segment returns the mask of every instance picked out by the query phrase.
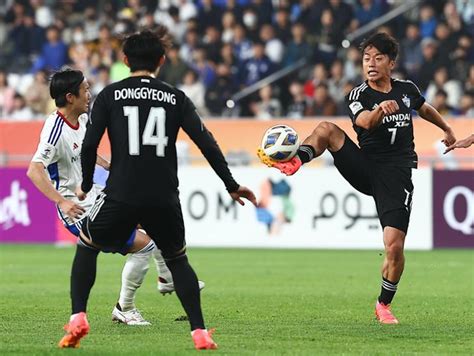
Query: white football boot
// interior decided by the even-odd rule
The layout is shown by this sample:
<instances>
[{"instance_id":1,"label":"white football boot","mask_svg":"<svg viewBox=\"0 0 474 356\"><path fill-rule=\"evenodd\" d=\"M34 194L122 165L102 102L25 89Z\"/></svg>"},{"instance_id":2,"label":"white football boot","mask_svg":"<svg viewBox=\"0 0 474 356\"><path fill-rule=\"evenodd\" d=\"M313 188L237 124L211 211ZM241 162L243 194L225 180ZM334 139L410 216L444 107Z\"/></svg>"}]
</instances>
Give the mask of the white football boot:
<instances>
[{"instance_id":1,"label":"white football boot","mask_svg":"<svg viewBox=\"0 0 474 356\"><path fill-rule=\"evenodd\" d=\"M174 292L175 291L174 284L173 282L169 282L165 279L159 276L158 281L157 288L159 292L163 295L170 294ZM199 286L199 290L201 290L205 287L205 283L204 282L199 280L198 283Z\"/></svg>"},{"instance_id":2,"label":"white football boot","mask_svg":"<svg viewBox=\"0 0 474 356\"><path fill-rule=\"evenodd\" d=\"M112 321L123 323L127 325L134 326L147 326L152 324L145 320L139 311L139 310L135 308L131 310L127 311L123 311L119 310L117 306L113 309L112 316Z\"/></svg>"}]
</instances>

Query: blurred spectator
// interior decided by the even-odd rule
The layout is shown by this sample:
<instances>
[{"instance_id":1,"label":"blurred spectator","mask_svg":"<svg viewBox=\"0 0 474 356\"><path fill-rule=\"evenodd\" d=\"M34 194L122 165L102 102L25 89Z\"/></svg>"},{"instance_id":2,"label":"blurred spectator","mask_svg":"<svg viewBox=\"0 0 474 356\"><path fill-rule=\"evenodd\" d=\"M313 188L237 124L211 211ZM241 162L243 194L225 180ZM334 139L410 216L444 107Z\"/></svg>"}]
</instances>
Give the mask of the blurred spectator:
<instances>
[{"instance_id":1,"label":"blurred spectator","mask_svg":"<svg viewBox=\"0 0 474 356\"><path fill-rule=\"evenodd\" d=\"M98 67L98 72L96 78L92 84L90 90L91 94L94 99L105 87L111 83L110 76L110 68L104 65L102 65Z\"/></svg>"},{"instance_id":2,"label":"blurred spectator","mask_svg":"<svg viewBox=\"0 0 474 356\"><path fill-rule=\"evenodd\" d=\"M116 82L121 80L124 79L129 76L130 72L129 66L128 68L123 61L124 55L121 49L116 49L114 59L114 61L110 68L110 79L112 82Z\"/></svg>"},{"instance_id":3,"label":"blurred spectator","mask_svg":"<svg viewBox=\"0 0 474 356\"><path fill-rule=\"evenodd\" d=\"M292 81L289 87L289 91L292 97L287 109L286 113L286 117L296 119L301 119L305 114L307 107L307 101L304 92L303 84L298 81Z\"/></svg>"},{"instance_id":4,"label":"blurred spectator","mask_svg":"<svg viewBox=\"0 0 474 356\"><path fill-rule=\"evenodd\" d=\"M474 36L474 7L472 4L472 0L456 0L455 2L457 11L459 15L460 15L466 26L466 29L470 36Z\"/></svg>"},{"instance_id":5,"label":"blurred spectator","mask_svg":"<svg viewBox=\"0 0 474 356\"><path fill-rule=\"evenodd\" d=\"M275 15L274 25L275 33L276 37L281 40L284 44L288 43L291 39L292 36L291 31L291 26L288 9L281 6L277 11Z\"/></svg>"},{"instance_id":6,"label":"blurred spectator","mask_svg":"<svg viewBox=\"0 0 474 356\"><path fill-rule=\"evenodd\" d=\"M73 67L78 69L85 73L87 73L89 66L90 54L89 49L85 43L81 42L77 43L74 43L70 45L68 53Z\"/></svg>"},{"instance_id":7,"label":"blurred spectator","mask_svg":"<svg viewBox=\"0 0 474 356\"><path fill-rule=\"evenodd\" d=\"M246 31L244 26L237 24L234 28L234 35L232 43L234 52L238 60L242 63L247 60L253 56L253 52L252 43L246 36Z\"/></svg>"},{"instance_id":8,"label":"blurred spectator","mask_svg":"<svg viewBox=\"0 0 474 356\"><path fill-rule=\"evenodd\" d=\"M216 76L213 63L210 62L207 58L207 54L205 48L197 48L194 52L193 62L190 67L198 74L200 80L206 89L208 89L214 80Z\"/></svg>"},{"instance_id":9,"label":"blurred spectator","mask_svg":"<svg viewBox=\"0 0 474 356\"><path fill-rule=\"evenodd\" d=\"M327 85L324 83L319 83L315 89L313 97L313 101L309 105L306 111L306 116L332 116L336 115L337 111L336 102L330 97Z\"/></svg>"},{"instance_id":10,"label":"blurred spectator","mask_svg":"<svg viewBox=\"0 0 474 356\"><path fill-rule=\"evenodd\" d=\"M448 25L452 33L458 36L463 29L463 26L461 18L456 8L456 6L453 1L448 1L445 5L443 11L444 19Z\"/></svg>"},{"instance_id":11,"label":"blurred spectator","mask_svg":"<svg viewBox=\"0 0 474 356\"><path fill-rule=\"evenodd\" d=\"M350 115L348 105L346 104L346 100L343 100L343 101L336 103L337 107L337 115L342 116L348 116ZM343 89L343 94L345 99L350 93L357 83L358 86L359 82L356 83L352 82L345 82Z\"/></svg>"},{"instance_id":12,"label":"blurred spectator","mask_svg":"<svg viewBox=\"0 0 474 356\"><path fill-rule=\"evenodd\" d=\"M12 111L14 106L14 102L15 90L8 85L7 72L0 70L0 117L4 117L9 115Z\"/></svg>"},{"instance_id":13,"label":"blurred spectator","mask_svg":"<svg viewBox=\"0 0 474 356\"><path fill-rule=\"evenodd\" d=\"M464 116L467 117L474 118L474 94L469 92L464 94L463 95L460 100L459 109L459 114Z\"/></svg>"},{"instance_id":14,"label":"blurred spectator","mask_svg":"<svg viewBox=\"0 0 474 356\"><path fill-rule=\"evenodd\" d=\"M438 44L438 47L442 49L439 53L440 61L447 63L449 59L450 53L456 48L458 39L456 34L453 34L447 24L443 22L439 22L435 30L435 38Z\"/></svg>"},{"instance_id":15,"label":"blurred spectator","mask_svg":"<svg viewBox=\"0 0 474 356\"><path fill-rule=\"evenodd\" d=\"M53 71L58 70L68 62L67 50L68 49L64 42L60 38L60 34L59 29L55 26L49 26L46 32L47 43L43 45L40 56L36 60L32 68L32 72L35 73L39 70L44 69L49 71Z\"/></svg>"},{"instance_id":16,"label":"blurred spectator","mask_svg":"<svg viewBox=\"0 0 474 356\"><path fill-rule=\"evenodd\" d=\"M317 33L315 32L319 30L321 15L325 7L324 1L314 0L302 0L300 3L299 15L297 21L302 23L310 34Z\"/></svg>"},{"instance_id":17,"label":"blurred spectator","mask_svg":"<svg viewBox=\"0 0 474 356\"><path fill-rule=\"evenodd\" d=\"M235 17L236 23L242 23L243 14L243 10L242 8L244 1L231 0L227 0L226 2L225 0L225 5L224 10L227 12L231 12Z\"/></svg>"},{"instance_id":18,"label":"blurred spectator","mask_svg":"<svg viewBox=\"0 0 474 356\"><path fill-rule=\"evenodd\" d=\"M214 26L208 26L205 31L205 35L203 41L203 45L206 51L207 57L214 65L219 61L220 54L220 50L222 46L221 38L221 34L218 28Z\"/></svg>"},{"instance_id":19,"label":"blurred spectator","mask_svg":"<svg viewBox=\"0 0 474 356\"><path fill-rule=\"evenodd\" d=\"M202 0L202 4L199 10L198 18L200 29L200 31L203 31L210 26L219 27L222 15L222 9L215 5L212 0Z\"/></svg>"},{"instance_id":20,"label":"blurred spectator","mask_svg":"<svg viewBox=\"0 0 474 356\"><path fill-rule=\"evenodd\" d=\"M254 8L250 7L244 9L243 15L243 19L242 20L245 27L247 37L253 42L254 41L258 40L259 34L259 27L258 16Z\"/></svg>"},{"instance_id":21,"label":"blurred spectator","mask_svg":"<svg viewBox=\"0 0 474 356\"><path fill-rule=\"evenodd\" d=\"M165 62L161 68L158 75L159 79L163 80L173 86L177 86L177 85L182 83L184 76L188 69L188 66L183 62L179 56L179 47L175 45L169 49L167 53Z\"/></svg>"},{"instance_id":22,"label":"blurred spectator","mask_svg":"<svg viewBox=\"0 0 474 356\"><path fill-rule=\"evenodd\" d=\"M355 18L357 21L358 27L362 27L373 20L379 17L383 14L383 10L378 1L370 0L359 0L357 5L355 7L355 12L354 10Z\"/></svg>"},{"instance_id":23,"label":"blurred spectator","mask_svg":"<svg viewBox=\"0 0 474 356\"><path fill-rule=\"evenodd\" d=\"M84 36L86 41L92 41L98 38L100 29L100 25L97 16L97 11L95 7L90 6L85 9L84 14L84 20L83 24L84 32Z\"/></svg>"},{"instance_id":24,"label":"blurred spectator","mask_svg":"<svg viewBox=\"0 0 474 356\"><path fill-rule=\"evenodd\" d=\"M239 71L239 77L241 81L241 84L248 86L253 84L267 76L271 74L273 70L272 64L269 58L265 55L264 50L264 46L262 42L255 42L253 46L253 57L244 62L242 66Z\"/></svg>"},{"instance_id":25,"label":"blurred spectator","mask_svg":"<svg viewBox=\"0 0 474 356\"><path fill-rule=\"evenodd\" d=\"M456 108L459 104L462 92L462 87L460 82L456 80L449 79L448 72L446 67L440 67L435 71L434 75L433 80L429 85L426 92L426 99L428 102L432 102L438 90L443 89L447 94L447 105L451 107Z\"/></svg>"},{"instance_id":26,"label":"blurred spectator","mask_svg":"<svg viewBox=\"0 0 474 356\"><path fill-rule=\"evenodd\" d=\"M312 98L314 94L314 92L316 88L319 84L326 84L326 83L328 76L327 71L324 65L325 64L320 63L318 64L317 64L313 67L312 78L307 81L306 82L304 86L304 91L306 96L310 98Z\"/></svg>"},{"instance_id":27,"label":"blurred spectator","mask_svg":"<svg viewBox=\"0 0 474 356\"><path fill-rule=\"evenodd\" d=\"M233 40L234 36L234 27L236 23L235 15L230 11L226 11L223 16L222 19L222 34L221 39L223 43L229 43Z\"/></svg>"},{"instance_id":28,"label":"blurred spectator","mask_svg":"<svg viewBox=\"0 0 474 356\"><path fill-rule=\"evenodd\" d=\"M33 56L40 53L42 45L45 41L45 34L43 28L39 26L35 23L34 16L30 13L26 13L13 27L9 34L10 39L13 41L14 47L14 69L21 71L25 71L31 67Z\"/></svg>"},{"instance_id":29,"label":"blurred spectator","mask_svg":"<svg viewBox=\"0 0 474 356\"><path fill-rule=\"evenodd\" d=\"M52 25L54 20L54 16L52 10L51 12L51 7L45 5L43 0L30 0L30 4L32 8L35 15L35 22L40 26L43 28L46 28Z\"/></svg>"},{"instance_id":30,"label":"blurred spectator","mask_svg":"<svg viewBox=\"0 0 474 356\"><path fill-rule=\"evenodd\" d=\"M220 59L220 63L226 64L229 68L231 77L233 82L233 84L238 85L238 81L237 77L239 68L239 65L237 60L233 52L233 49L231 44L224 44L221 50Z\"/></svg>"},{"instance_id":31,"label":"blurred spectator","mask_svg":"<svg viewBox=\"0 0 474 356\"><path fill-rule=\"evenodd\" d=\"M434 10L431 5L426 4L421 7L420 12L420 34L422 38L430 38L434 37L435 31L437 25L437 21L435 15Z\"/></svg>"},{"instance_id":32,"label":"blurred spectator","mask_svg":"<svg viewBox=\"0 0 474 356\"><path fill-rule=\"evenodd\" d=\"M258 24L260 25L269 24L272 22L272 18L273 8L272 1L264 0L252 0L252 2L251 6L255 11L257 15L258 19Z\"/></svg>"},{"instance_id":33,"label":"blurred spectator","mask_svg":"<svg viewBox=\"0 0 474 356\"><path fill-rule=\"evenodd\" d=\"M296 23L291 27L292 35L292 39L286 47L283 60L283 65L287 66L291 65L300 59L305 58L309 59L312 53L312 49L309 44L305 40L305 30L304 26L300 23Z\"/></svg>"},{"instance_id":34,"label":"blurred spectator","mask_svg":"<svg viewBox=\"0 0 474 356\"><path fill-rule=\"evenodd\" d=\"M422 64L423 60L423 56L420 42L419 27L414 23L409 23L406 28L406 38L401 41L400 46L400 62L401 66L405 69L410 76L416 76L417 71L419 70Z\"/></svg>"},{"instance_id":35,"label":"blurred spectator","mask_svg":"<svg viewBox=\"0 0 474 356\"><path fill-rule=\"evenodd\" d=\"M427 87L437 68L443 64L439 62L438 52L438 47L437 43L434 39L430 38L424 38L421 43L423 58L423 63L418 73L417 84L423 93L427 88Z\"/></svg>"},{"instance_id":36,"label":"blurred spectator","mask_svg":"<svg viewBox=\"0 0 474 356\"><path fill-rule=\"evenodd\" d=\"M174 37L180 44L183 40L186 32L186 24L180 17L180 11L178 7L172 6L171 6L169 10L169 14L171 21L168 27L170 30L170 32ZM155 23L159 23L161 22L157 22Z\"/></svg>"},{"instance_id":37,"label":"blurred spectator","mask_svg":"<svg viewBox=\"0 0 474 356\"><path fill-rule=\"evenodd\" d=\"M294 63L300 59L305 58L309 59L312 53L312 49L309 44L305 41L305 37L306 31L302 23L295 23L291 28L292 40L287 44L285 54L283 58L283 66L288 66Z\"/></svg>"},{"instance_id":38,"label":"blurred spectator","mask_svg":"<svg viewBox=\"0 0 474 356\"><path fill-rule=\"evenodd\" d=\"M332 64L330 70L330 77L327 81L328 88L330 96L333 98L337 105L342 102L344 102L345 96L344 91L344 87L346 83L346 80L344 76L343 69L343 63L340 59L336 59Z\"/></svg>"},{"instance_id":39,"label":"blurred spectator","mask_svg":"<svg viewBox=\"0 0 474 356\"><path fill-rule=\"evenodd\" d=\"M51 99L49 92L49 85L45 71L40 70L35 74L33 83L28 87L25 93L25 99L26 103L32 110L35 114L44 115L48 114L49 104Z\"/></svg>"},{"instance_id":40,"label":"blurred spectator","mask_svg":"<svg viewBox=\"0 0 474 356\"><path fill-rule=\"evenodd\" d=\"M464 34L459 37L457 46L454 51L450 53L449 70L450 76L457 80L464 81L469 75L469 67L471 63L474 63L474 49L473 40L469 35Z\"/></svg>"},{"instance_id":41,"label":"blurred spectator","mask_svg":"<svg viewBox=\"0 0 474 356\"><path fill-rule=\"evenodd\" d=\"M26 8L24 4L22 2L18 1L14 1L10 8L5 15L5 22L9 24L16 25L20 24L23 20L23 18L26 12Z\"/></svg>"},{"instance_id":42,"label":"blurred spectator","mask_svg":"<svg viewBox=\"0 0 474 356\"><path fill-rule=\"evenodd\" d=\"M361 59L362 59L360 51L356 47L352 46L347 49L346 60L344 66L344 73L347 80L359 82L362 80L362 74Z\"/></svg>"},{"instance_id":43,"label":"blurred spectator","mask_svg":"<svg viewBox=\"0 0 474 356\"><path fill-rule=\"evenodd\" d=\"M195 4L194 4L192 0L178 0L176 5L180 10L180 19L185 22L193 18L197 18L198 16L198 10Z\"/></svg>"},{"instance_id":44,"label":"blurred spectator","mask_svg":"<svg viewBox=\"0 0 474 356\"><path fill-rule=\"evenodd\" d=\"M278 64L281 62L283 56L284 48L282 41L275 37L274 29L273 29L272 25L268 24L264 24L261 28L260 33L260 40L265 43L265 54L273 63Z\"/></svg>"},{"instance_id":45,"label":"blurred spectator","mask_svg":"<svg viewBox=\"0 0 474 356\"><path fill-rule=\"evenodd\" d=\"M335 27L339 30L341 34L345 33L347 29L353 20L354 14L352 7L347 3L342 0L329 0L329 8L331 11L334 19Z\"/></svg>"},{"instance_id":46,"label":"blurred spectator","mask_svg":"<svg viewBox=\"0 0 474 356\"><path fill-rule=\"evenodd\" d=\"M88 43L91 53L91 57L95 54L99 55L101 59L102 64L108 66L112 66L115 60L116 53L121 50L120 42L117 38L112 36L111 31L109 26L104 24L105 25L100 26L99 31L98 38L95 40Z\"/></svg>"},{"instance_id":47,"label":"blurred spectator","mask_svg":"<svg viewBox=\"0 0 474 356\"><path fill-rule=\"evenodd\" d=\"M35 115L31 108L26 105L26 102L23 96L18 93L17 92L14 96L13 104L13 108L12 112L8 115L8 119L10 120L17 121L27 121L32 119L36 116Z\"/></svg>"},{"instance_id":48,"label":"blurred spectator","mask_svg":"<svg viewBox=\"0 0 474 356\"><path fill-rule=\"evenodd\" d=\"M443 89L439 89L436 93L433 100L431 104L441 115L451 115L456 114L455 110L450 106L447 103L447 93Z\"/></svg>"},{"instance_id":49,"label":"blurred spectator","mask_svg":"<svg viewBox=\"0 0 474 356\"><path fill-rule=\"evenodd\" d=\"M185 75L183 79L183 84L177 87L184 92L191 100L194 104L199 114L203 115L207 115L207 109L205 105L205 99L204 95L205 93L205 89L202 83L198 79L197 73L192 70L188 70Z\"/></svg>"},{"instance_id":50,"label":"blurred spectator","mask_svg":"<svg viewBox=\"0 0 474 356\"><path fill-rule=\"evenodd\" d=\"M256 102L251 105L251 109L257 119L262 120L268 120L268 119L280 117L282 113L282 109L280 101L277 99L272 97L272 88L270 85L266 85L259 90L260 101Z\"/></svg>"},{"instance_id":51,"label":"blurred spectator","mask_svg":"<svg viewBox=\"0 0 474 356\"><path fill-rule=\"evenodd\" d=\"M184 43L181 45L180 50L180 56L187 64L191 64L193 60L194 56L194 52L195 52L199 45L199 35L197 31L198 30L189 30L186 34Z\"/></svg>"},{"instance_id":52,"label":"blurred spectator","mask_svg":"<svg viewBox=\"0 0 474 356\"><path fill-rule=\"evenodd\" d=\"M466 92L474 92L474 64L471 64L469 70L468 77L465 83L464 88Z\"/></svg>"},{"instance_id":53,"label":"blurred spectator","mask_svg":"<svg viewBox=\"0 0 474 356\"><path fill-rule=\"evenodd\" d=\"M205 99L205 104L209 111L212 116L221 116L226 108L226 103L237 90L234 79L232 77L231 68L226 63L222 63L217 66L216 71L216 79L210 87L206 92Z\"/></svg>"},{"instance_id":54,"label":"blurred spectator","mask_svg":"<svg viewBox=\"0 0 474 356\"><path fill-rule=\"evenodd\" d=\"M334 21L333 15L330 9L326 9L322 11L321 20L321 26L317 32L316 41L316 51L315 56L316 62L322 62L328 65L335 59L336 53L336 47L341 43L342 37L340 30L336 28Z\"/></svg>"}]
</instances>

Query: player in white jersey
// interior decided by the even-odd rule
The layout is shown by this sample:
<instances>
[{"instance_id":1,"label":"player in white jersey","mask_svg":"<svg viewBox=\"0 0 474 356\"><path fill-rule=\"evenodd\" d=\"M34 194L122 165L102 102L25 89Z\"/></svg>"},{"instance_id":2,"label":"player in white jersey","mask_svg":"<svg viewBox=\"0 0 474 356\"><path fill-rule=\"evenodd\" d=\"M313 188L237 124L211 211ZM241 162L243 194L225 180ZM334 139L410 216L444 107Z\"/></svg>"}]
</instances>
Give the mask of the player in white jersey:
<instances>
[{"instance_id":1,"label":"player in white jersey","mask_svg":"<svg viewBox=\"0 0 474 356\"><path fill-rule=\"evenodd\" d=\"M103 189L98 185L94 185L92 190L83 201L79 201L75 193L76 188L81 184L82 176L80 157L81 148L86 129L88 107L90 98L89 87L86 80L80 71L67 70L54 74L51 85L51 96L55 99L58 109L47 118L42 130L38 147L29 167L28 176L44 195L57 204L58 215L65 227L76 236L79 236L83 220L88 215L92 213L91 208ZM123 250L114 252L125 254L130 251L135 252L130 254L122 272L122 286L118 302L112 313L112 319L130 325L149 325L136 308L134 302L136 291L140 286L148 269L150 255L153 254L160 277L161 283L157 287L162 294L174 291L171 275L159 251L144 231L140 230L133 233ZM76 253L75 258L86 258L90 263L91 268L95 268L98 252L87 247L81 249L81 254ZM109 163L98 155L96 163L108 171ZM71 285L71 292L80 290L80 286ZM94 283L94 278L85 282ZM84 246L79 238L78 244Z\"/></svg>"}]
</instances>

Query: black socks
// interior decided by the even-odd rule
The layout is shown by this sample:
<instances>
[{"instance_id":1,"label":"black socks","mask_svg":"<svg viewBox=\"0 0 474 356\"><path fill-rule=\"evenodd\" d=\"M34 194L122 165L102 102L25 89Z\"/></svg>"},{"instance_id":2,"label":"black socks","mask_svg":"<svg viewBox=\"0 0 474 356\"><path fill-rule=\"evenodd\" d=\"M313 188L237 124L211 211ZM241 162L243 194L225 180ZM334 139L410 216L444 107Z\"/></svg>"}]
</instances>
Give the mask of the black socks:
<instances>
[{"instance_id":1,"label":"black socks","mask_svg":"<svg viewBox=\"0 0 474 356\"><path fill-rule=\"evenodd\" d=\"M301 145L298 149L297 154L299 158L303 164L308 162L312 160L316 155L316 153L312 145Z\"/></svg>"},{"instance_id":2,"label":"black socks","mask_svg":"<svg viewBox=\"0 0 474 356\"><path fill-rule=\"evenodd\" d=\"M200 302L200 293L197 276L189 263L186 255L184 255L171 260L166 260L166 263L172 275L176 293L189 319L191 326L191 330L200 329L205 329L203 317Z\"/></svg>"},{"instance_id":3,"label":"black socks","mask_svg":"<svg viewBox=\"0 0 474 356\"><path fill-rule=\"evenodd\" d=\"M97 258L99 251L81 245L77 245L76 252L72 266L71 277L71 288L70 292L72 304L72 315L81 312L86 312L87 303L90 292L95 281L96 275Z\"/></svg>"},{"instance_id":4,"label":"black socks","mask_svg":"<svg viewBox=\"0 0 474 356\"><path fill-rule=\"evenodd\" d=\"M378 299L379 302L384 304L385 305L389 305L392 301L396 292L398 284L398 282L391 282L384 278L383 278L381 290L381 293Z\"/></svg>"}]
</instances>

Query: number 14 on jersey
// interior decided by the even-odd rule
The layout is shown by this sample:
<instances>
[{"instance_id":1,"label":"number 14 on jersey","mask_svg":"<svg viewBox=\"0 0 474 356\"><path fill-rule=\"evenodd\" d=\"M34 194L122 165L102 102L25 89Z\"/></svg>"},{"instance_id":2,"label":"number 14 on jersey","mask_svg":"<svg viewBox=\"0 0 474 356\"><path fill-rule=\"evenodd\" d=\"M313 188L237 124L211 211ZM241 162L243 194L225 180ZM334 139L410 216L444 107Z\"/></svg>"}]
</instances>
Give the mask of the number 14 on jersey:
<instances>
[{"instance_id":1,"label":"number 14 on jersey","mask_svg":"<svg viewBox=\"0 0 474 356\"><path fill-rule=\"evenodd\" d=\"M166 112L164 108L160 107L151 107L148 116L142 136L142 145L151 145L156 147L156 155L159 157L165 157L165 148L168 143L168 138L166 135ZM139 121L139 106L126 106L122 108L124 113L128 120L128 130L129 152L130 155L135 156L140 154Z\"/></svg>"}]
</instances>

